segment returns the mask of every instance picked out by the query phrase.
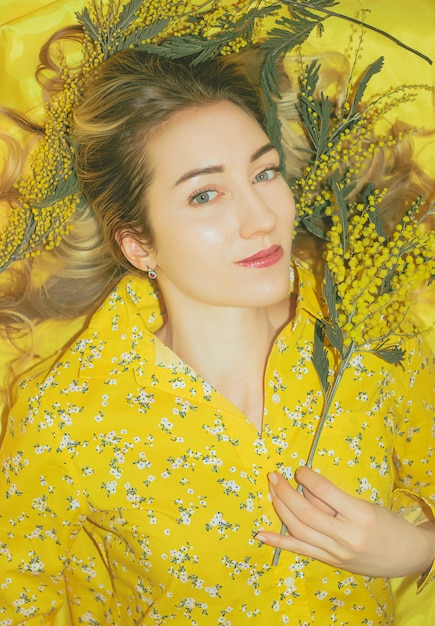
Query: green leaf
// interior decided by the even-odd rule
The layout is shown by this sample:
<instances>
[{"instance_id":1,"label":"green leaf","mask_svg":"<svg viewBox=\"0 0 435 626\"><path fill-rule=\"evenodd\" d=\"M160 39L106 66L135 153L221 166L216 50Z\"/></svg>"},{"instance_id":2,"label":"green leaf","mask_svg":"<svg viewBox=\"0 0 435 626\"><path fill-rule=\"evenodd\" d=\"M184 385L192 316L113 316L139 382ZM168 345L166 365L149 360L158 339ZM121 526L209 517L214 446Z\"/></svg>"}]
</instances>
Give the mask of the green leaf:
<instances>
[{"instance_id":1,"label":"green leaf","mask_svg":"<svg viewBox=\"0 0 435 626\"><path fill-rule=\"evenodd\" d=\"M305 68L305 77L304 81L300 81L301 91L297 108L302 118L304 126L314 148L315 152L317 152L318 140L318 133L317 120L314 119L312 110L316 103L312 100L310 100L314 93L318 82L320 65L316 62L313 62Z\"/></svg>"},{"instance_id":2,"label":"green leaf","mask_svg":"<svg viewBox=\"0 0 435 626\"><path fill-rule=\"evenodd\" d=\"M175 59L195 55L200 53L204 50L210 48L211 44L192 37L189 35L185 35L180 37L178 42L174 42L172 38L164 41L158 44L146 43L138 47L152 54L158 55L164 58Z\"/></svg>"},{"instance_id":3,"label":"green leaf","mask_svg":"<svg viewBox=\"0 0 435 626\"><path fill-rule=\"evenodd\" d=\"M383 30L357 18L356 18L330 10L327 6L335 6L340 3L320 0L309 0L307 3L302 0L282 0L283 4L292 7L292 11L302 11L304 6L324 13L324 20L327 17L335 17L358 25L363 28L377 33L387 38L392 41L397 45L425 60L427 62L432 65L432 59L419 51L409 46L397 38Z\"/></svg>"},{"instance_id":4,"label":"green leaf","mask_svg":"<svg viewBox=\"0 0 435 626\"><path fill-rule=\"evenodd\" d=\"M303 43L308 37L314 28L318 27L321 22L328 17L324 12L327 7L331 7L339 4L333 0L313 0L304 3L299 0L282 0L281 4L288 6L290 17L282 16L276 22L277 25L268 32L266 41L264 42L263 49L270 52L277 58Z\"/></svg>"},{"instance_id":5,"label":"green leaf","mask_svg":"<svg viewBox=\"0 0 435 626\"><path fill-rule=\"evenodd\" d=\"M395 270L395 266L393 269L389 271L385 277L383 278L381 287L380 292L380 294L391 293L393 290L391 286L392 284L392 279L394 278Z\"/></svg>"},{"instance_id":6,"label":"green leaf","mask_svg":"<svg viewBox=\"0 0 435 626\"><path fill-rule=\"evenodd\" d=\"M324 346L324 330L322 321L316 320L314 335L313 356L313 362L319 378L323 392L326 396L329 387L328 382L328 378L329 364L326 350Z\"/></svg>"},{"instance_id":7,"label":"green leaf","mask_svg":"<svg viewBox=\"0 0 435 626\"><path fill-rule=\"evenodd\" d=\"M330 324L325 324L325 332L332 346L337 349L341 356L343 352L342 337L342 332L338 324L337 305L337 291L332 272L331 271L328 266L325 266L325 279L323 289L323 291L328 308Z\"/></svg>"},{"instance_id":8,"label":"green leaf","mask_svg":"<svg viewBox=\"0 0 435 626\"><path fill-rule=\"evenodd\" d=\"M290 17L283 16L276 20L276 25L268 32L267 36L260 46L265 58L264 68L266 75L266 82L271 93L279 97L279 82L276 69L276 62L297 46L305 42L311 33L327 16L320 12L326 8L334 6L338 3L333 0L313 0L309 3L304 3L299 0L282 0L281 4L289 8Z\"/></svg>"},{"instance_id":9,"label":"green leaf","mask_svg":"<svg viewBox=\"0 0 435 626\"><path fill-rule=\"evenodd\" d=\"M337 202L338 214L342 228L342 232L341 237L344 254L347 250L348 246L348 228L347 205L345 199L345 194L348 191L343 189L337 181L336 175L332 180L331 187L334 193Z\"/></svg>"},{"instance_id":10,"label":"green leaf","mask_svg":"<svg viewBox=\"0 0 435 626\"><path fill-rule=\"evenodd\" d=\"M99 28L92 21L90 17L89 10L85 7L82 12L77 12L75 13L78 23L82 25L86 33L96 42L99 37Z\"/></svg>"},{"instance_id":11,"label":"green leaf","mask_svg":"<svg viewBox=\"0 0 435 626\"><path fill-rule=\"evenodd\" d=\"M328 152L327 148L330 136L331 117L332 109L332 104L328 97L324 97L323 91L320 95L319 110L318 114L319 126L317 149L316 157Z\"/></svg>"},{"instance_id":12,"label":"green leaf","mask_svg":"<svg viewBox=\"0 0 435 626\"><path fill-rule=\"evenodd\" d=\"M136 17L135 13L139 10L143 3L143 0L130 0L130 2L125 5L120 13L119 18L114 29L121 31L125 31L130 25Z\"/></svg>"},{"instance_id":13,"label":"green leaf","mask_svg":"<svg viewBox=\"0 0 435 626\"><path fill-rule=\"evenodd\" d=\"M328 154L342 137L344 132L352 128L361 118L361 114L357 112L343 120L337 126L337 118L332 119L334 111L333 106L329 98L324 96L323 92L313 100L319 77L319 72L321 65L315 61L305 67L305 79L300 81L301 91L297 107L303 121L304 127L310 139L314 149L316 159L319 159L322 154Z\"/></svg>"},{"instance_id":14,"label":"green leaf","mask_svg":"<svg viewBox=\"0 0 435 626\"><path fill-rule=\"evenodd\" d=\"M368 213L370 221L374 224L376 232L378 236L383 238L386 240L387 238L378 209L375 206L375 210L368 209ZM374 189L374 184L369 184L364 191L364 203L367 208L368 205L368 196L373 195Z\"/></svg>"},{"instance_id":15,"label":"green leaf","mask_svg":"<svg viewBox=\"0 0 435 626\"><path fill-rule=\"evenodd\" d=\"M276 4L262 9L254 8L216 35L212 37L203 37L189 33L178 37L170 37L157 44L139 44L142 40L155 38L166 25L166 21L162 20L158 25L155 33L147 30L145 37L143 33L139 36L130 35L121 46L117 46L118 51L137 42L137 46L149 52L166 58L175 59L184 57L193 56L192 66L216 57L228 43L240 37L250 41L256 20L272 14L277 11L280 5ZM189 21L198 22L201 15L192 15ZM150 28L156 26L150 24Z\"/></svg>"},{"instance_id":16,"label":"green leaf","mask_svg":"<svg viewBox=\"0 0 435 626\"><path fill-rule=\"evenodd\" d=\"M133 47L138 49L142 48L141 42L149 39L153 39L156 37L166 28L170 21L169 18L162 20L158 20L154 22L142 30L136 31L132 33L122 41L121 46L118 45L118 52L120 47L124 50L127 48Z\"/></svg>"},{"instance_id":17,"label":"green leaf","mask_svg":"<svg viewBox=\"0 0 435 626\"><path fill-rule=\"evenodd\" d=\"M265 105L266 118L266 122L268 134L271 144L275 147L278 152L281 164L284 166L285 162L285 154L282 145L281 122L278 115L278 110L276 102L273 99L267 87L264 83L264 74L260 73L260 82L265 99L266 107Z\"/></svg>"},{"instance_id":18,"label":"green leaf","mask_svg":"<svg viewBox=\"0 0 435 626\"><path fill-rule=\"evenodd\" d=\"M302 218L301 220L306 229L317 237L323 240L327 238L327 234L325 230L318 225L316 220L310 215Z\"/></svg>"},{"instance_id":19,"label":"green leaf","mask_svg":"<svg viewBox=\"0 0 435 626\"><path fill-rule=\"evenodd\" d=\"M141 41L151 40L158 36L167 26L171 20L168 18L166 19L158 20L145 28L139 31L135 31L123 40L122 48L124 49L133 46L136 48L141 48Z\"/></svg>"},{"instance_id":20,"label":"green leaf","mask_svg":"<svg viewBox=\"0 0 435 626\"><path fill-rule=\"evenodd\" d=\"M264 57L261 73L261 78L266 99L268 102L272 100L272 95L278 98L281 98L280 91L280 85L278 75L276 69L276 60L273 54L269 54Z\"/></svg>"},{"instance_id":21,"label":"green leaf","mask_svg":"<svg viewBox=\"0 0 435 626\"><path fill-rule=\"evenodd\" d=\"M323 291L328 307L329 315L332 322L336 324L337 318L337 294L336 287L332 273L328 266L325 266L325 280L324 284Z\"/></svg>"},{"instance_id":22,"label":"green leaf","mask_svg":"<svg viewBox=\"0 0 435 626\"><path fill-rule=\"evenodd\" d=\"M323 91L317 98L313 99L314 94L318 83L319 77L320 63L313 62L305 68L305 79L300 81L301 91L297 107L303 120L305 128L311 140L315 153L315 159L319 159L321 155L328 152L328 144L331 138L331 128L332 104L328 97L325 97Z\"/></svg>"},{"instance_id":23,"label":"green leaf","mask_svg":"<svg viewBox=\"0 0 435 626\"><path fill-rule=\"evenodd\" d=\"M342 333L339 327L336 325L325 324L325 333L329 341L334 348L342 355Z\"/></svg>"},{"instance_id":24,"label":"green leaf","mask_svg":"<svg viewBox=\"0 0 435 626\"><path fill-rule=\"evenodd\" d=\"M354 115L357 111L357 108L361 100L366 88L368 83L375 74L380 72L382 68L384 60L384 57L380 57L368 67L360 80L359 80L356 92L349 115L349 117Z\"/></svg>"},{"instance_id":25,"label":"green leaf","mask_svg":"<svg viewBox=\"0 0 435 626\"><path fill-rule=\"evenodd\" d=\"M374 350L372 352L388 363L393 364L395 363L398 364L402 361L405 354L404 350L395 346L394 347Z\"/></svg>"}]
</instances>

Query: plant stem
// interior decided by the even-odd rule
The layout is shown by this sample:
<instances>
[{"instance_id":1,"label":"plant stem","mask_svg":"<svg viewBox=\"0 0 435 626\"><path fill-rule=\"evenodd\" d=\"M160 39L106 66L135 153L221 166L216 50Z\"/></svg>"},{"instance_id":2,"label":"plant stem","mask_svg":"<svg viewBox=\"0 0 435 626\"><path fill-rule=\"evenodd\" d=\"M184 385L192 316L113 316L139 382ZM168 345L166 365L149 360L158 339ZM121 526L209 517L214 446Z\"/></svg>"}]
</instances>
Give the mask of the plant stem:
<instances>
[{"instance_id":1,"label":"plant stem","mask_svg":"<svg viewBox=\"0 0 435 626\"><path fill-rule=\"evenodd\" d=\"M321 417L319 421L306 463L306 467L312 468L312 464L324 426L328 417L330 408L344 373L349 364L350 360L356 351L354 344L352 343L344 354L338 371L333 382L329 387L325 396L325 401ZM273 567L278 564L281 552L281 548L275 548L272 564ZM281 529L280 534L285 536L287 529L283 522ZM299 484L297 488L297 492L302 493L303 487Z\"/></svg>"},{"instance_id":2,"label":"plant stem","mask_svg":"<svg viewBox=\"0 0 435 626\"><path fill-rule=\"evenodd\" d=\"M434 63L431 58L419 51L409 46L389 33L362 20L340 13L331 10L324 7L319 7L314 5L310 2L305 2L301 0L282 0L282 3L290 7L295 6L295 8L302 6L308 9L315 10L330 17L336 17L355 24L372 31L385 37L406 50L420 57L431 65Z\"/></svg>"}]
</instances>

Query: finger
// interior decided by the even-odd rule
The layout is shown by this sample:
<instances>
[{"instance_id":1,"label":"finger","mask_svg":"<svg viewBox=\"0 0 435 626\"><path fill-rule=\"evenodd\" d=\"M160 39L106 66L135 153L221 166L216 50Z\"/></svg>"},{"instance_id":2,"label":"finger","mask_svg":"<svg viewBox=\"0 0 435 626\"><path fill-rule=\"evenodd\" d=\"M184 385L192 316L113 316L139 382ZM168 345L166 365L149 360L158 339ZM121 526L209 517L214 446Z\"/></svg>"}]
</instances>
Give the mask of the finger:
<instances>
[{"instance_id":1,"label":"finger","mask_svg":"<svg viewBox=\"0 0 435 626\"><path fill-rule=\"evenodd\" d=\"M318 560L331 565L340 565L341 561L337 557L326 550L324 545L318 546L302 541L291 535L284 535L262 530L255 537L255 539L263 543L272 547L278 548Z\"/></svg>"},{"instance_id":2,"label":"finger","mask_svg":"<svg viewBox=\"0 0 435 626\"><path fill-rule=\"evenodd\" d=\"M325 524L325 515L330 519L335 517L336 511L326 503L313 494L307 489L302 493L292 488L286 480L278 473L272 472L269 476L270 487L272 496L279 498L290 511L301 521L303 521L311 526L315 527L315 520L318 519L320 524Z\"/></svg>"},{"instance_id":3,"label":"finger","mask_svg":"<svg viewBox=\"0 0 435 626\"><path fill-rule=\"evenodd\" d=\"M307 492L322 502L327 506L336 511L339 516L346 519L354 519L359 514L360 500L343 491L328 479L307 467L303 467L298 469L295 475L295 479L303 488L304 493Z\"/></svg>"},{"instance_id":4,"label":"finger","mask_svg":"<svg viewBox=\"0 0 435 626\"><path fill-rule=\"evenodd\" d=\"M325 513L333 517L337 516L337 511L328 504L321 500L306 487L304 487L302 492L304 497L314 506Z\"/></svg>"},{"instance_id":5,"label":"finger","mask_svg":"<svg viewBox=\"0 0 435 626\"><path fill-rule=\"evenodd\" d=\"M268 531L262 531L255 537L264 543L320 560L331 565L341 566L348 561L351 556L349 549L349 543L345 538L349 531L346 527L347 522L338 522L336 517L319 510L307 501L303 495L295 490L279 475L270 475L272 503L279 517L285 525L288 534L281 535Z\"/></svg>"},{"instance_id":6,"label":"finger","mask_svg":"<svg viewBox=\"0 0 435 626\"><path fill-rule=\"evenodd\" d=\"M290 535L302 542L318 548L323 547L326 551L336 554L341 552L340 541L342 532L341 523L339 526L335 517L316 508L300 493L296 492L282 477L272 474L270 477L272 502L276 512L287 528Z\"/></svg>"}]
</instances>

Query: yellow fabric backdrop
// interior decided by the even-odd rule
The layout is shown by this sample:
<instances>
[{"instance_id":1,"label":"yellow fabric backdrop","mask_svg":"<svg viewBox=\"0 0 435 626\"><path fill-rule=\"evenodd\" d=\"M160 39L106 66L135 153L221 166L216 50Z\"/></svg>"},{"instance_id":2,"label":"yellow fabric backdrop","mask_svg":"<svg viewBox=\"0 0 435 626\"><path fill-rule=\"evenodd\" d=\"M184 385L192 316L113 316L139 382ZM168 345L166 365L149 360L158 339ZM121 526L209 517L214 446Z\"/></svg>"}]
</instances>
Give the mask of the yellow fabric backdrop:
<instances>
[{"instance_id":1,"label":"yellow fabric backdrop","mask_svg":"<svg viewBox=\"0 0 435 626\"><path fill-rule=\"evenodd\" d=\"M0 0L0 105L16 108L38 119L41 112L41 90L34 78L40 47L57 28L74 22L74 14L83 8L86 0ZM419 0L418 5L405 0L343 0L335 9L354 17L363 7L371 10L366 19L370 23L387 31L435 60L435 0ZM381 92L402 83L435 83L435 68L419 58L401 49L380 35L368 31L364 38L360 64L361 68L382 54L386 58L385 70L372 81L370 89L374 92ZM431 587L415 597L415 581L399 581L395 583L397 591L397 625L402 626L429 626L435 623L435 593ZM72 322L46 322L36 330L36 347L34 359L28 366L46 359L52 360L65 343L78 332L83 323L83 318ZM316 49L346 51L349 46L350 25L331 17L325 24L325 32L321 39L316 36L311 38ZM400 112L400 117L427 128L435 127L435 108L432 94L426 93L418 102L405 105ZM416 315L429 325L434 323L434 290L427 290L421 297L415 308ZM3 341L0 353L0 389L5 387L17 349ZM430 174L435 175L435 151L433 142L421 141L417 144L419 161ZM57 618L56 625L67 626L70 620L65 612ZM0 151L0 164L4 163L4 152ZM435 346L435 333L431 333L431 341ZM5 218L5 212L0 212L0 221ZM0 397L0 415L4 398ZM5 128L5 122L1 121L0 129Z\"/></svg>"}]
</instances>

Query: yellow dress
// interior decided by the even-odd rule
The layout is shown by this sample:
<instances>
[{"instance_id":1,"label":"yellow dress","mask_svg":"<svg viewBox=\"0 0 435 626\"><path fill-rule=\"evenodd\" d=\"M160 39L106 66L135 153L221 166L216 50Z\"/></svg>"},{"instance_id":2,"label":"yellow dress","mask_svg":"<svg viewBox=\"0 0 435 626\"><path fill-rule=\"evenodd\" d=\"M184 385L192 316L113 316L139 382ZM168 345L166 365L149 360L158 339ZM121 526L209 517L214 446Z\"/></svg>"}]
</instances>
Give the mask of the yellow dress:
<instances>
[{"instance_id":1,"label":"yellow dress","mask_svg":"<svg viewBox=\"0 0 435 626\"><path fill-rule=\"evenodd\" d=\"M240 626L247 624L294 624L299 626L337 624L385 626L394 623L394 599L387 579L359 576L286 551L277 566L271 567L272 549L254 540L255 533L263 528L279 531L280 524L268 496L267 472L278 471L292 482L295 470L306 460L324 399L312 361L314 323L321 314L311 274L299 268L299 299L295 318L277 337L266 367L264 424L261 435L240 411L152 334L162 323L151 283L126 276L93 316L88 327L49 372L22 383L18 402L12 410L2 452L0 539L0 623L49 624L67 603L71 623L131 625L184 624ZM404 367L389 365L374 355L356 355L344 378L315 455L314 466L348 492L416 519L421 513L421 502L435 509L433 481L435 465L431 443L434 405L432 360L422 341L409 342Z\"/></svg>"},{"instance_id":2,"label":"yellow dress","mask_svg":"<svg viewBox=\"0 0 435 626\"><path fill-rule=\"evenodd\" d=\"M40 120L41 106L41 91L34 79L40 47L56 29L74 22L74 12L83 9L86 0L6 0L2 5L0 13L0 104L23 111ZM359 9L368 7L371 12L366 18L369 22L386 30L435 59L435 6L432 0L419 0L418 10L410 8L409 0L346 0L333 8L353 16ZM371 83L378 92L401 83L433 83L435 65L431 66L378 35L366 31L359 68L373 61L381 54L386 56L385 70ZM430 587L422 591L417 599L415 595L415 581L411 579L392 581L396 594L397 626L429 626L435 622L435 595ZM83 320L68 321L50 321L37 330L37 351L34 359L27 367L43 359L54 360L59 351L83 325ZM322 51L348 49L349 25L338 19L332 18L325 21L325 33L316 43ZM409 121L431 128L434 124L435 109L429 92L426 98L405 107L405 116ZM11 363L17 355L16 347L1 339L0 362L0 392L7 383L11 369ZM428 326L434 323L434 285L433 289L422 294L414 311ZM419 161L429 173L435 171L435 154L433 143L418 145ZM65 610L57 615L57 624L67 626L70 622L70 614ZM82 541L84 555L88 555L88 541L84 536L76 541ZM0 395L0 413L3 412L5 393ZM429 337L431 345L435 348L435 331ZM0 204L0 225L6 216ZM0 131L4 126L4 121L0 119ZM398 115L403 118L403 108ZM7 133L12 130L6 125Z\"/></svg>"}]
</instances>

